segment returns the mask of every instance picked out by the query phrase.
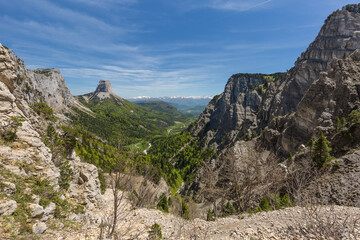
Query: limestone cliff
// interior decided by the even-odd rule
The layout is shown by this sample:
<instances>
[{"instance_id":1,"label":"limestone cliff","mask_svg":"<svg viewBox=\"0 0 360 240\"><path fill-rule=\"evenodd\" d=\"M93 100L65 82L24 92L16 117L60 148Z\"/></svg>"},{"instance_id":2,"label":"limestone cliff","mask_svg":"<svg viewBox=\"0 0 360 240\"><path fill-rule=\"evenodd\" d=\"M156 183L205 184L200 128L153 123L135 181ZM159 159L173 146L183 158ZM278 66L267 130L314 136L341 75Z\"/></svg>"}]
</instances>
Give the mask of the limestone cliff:
<instances>
[{"instance_id":1,"label":"limestone cliff","mask_svg":"<svg viewBox=\"0 0 360 240\"><path fill-rule=\"evenodd\" d=\"M278 77L265 86L266 79L252 75L237 74L230 78L223 93L213 99L199 118L195 125L190 128L194 136L200 137L206 145L214 148L220 153L218 157L199 169L195 181L185 188L183 192L193 196L200 202L211 202L223 199L236 199L236 195L242 198L250 192L244 192L250 185L239 187L239 183L253 184L251 189L253 200L270 192L283 191L276 188L276 184L287 182L284 178L289 170L286 165L278 163L287 159L290 153L297 155L300 147L305 147L310 138L316 138L321 130L332 141L333 155L340 157L350 150L358 147L360 138L358 126L347 123L346 131L336 133L335 118L347 117L352 110L359 110L359 82L360 70L359 66L360 48L360 13L344 9L335 12L329 16L316 39L296 62L294 67L283 77ZM314 196L320 191L326 203L343 202L342 192L337 191L342 183L354 182L358 187L358 154L337 161L342 163L338 170L323 175L323 179L334 179L328 184L324 184L317 190L313 186L309 191ZM353 199L348 204L358 206L359 191L355 191ZM338 181L343 172L352 172L348 177ZM238 204L250 200L242 199ZM352 192L355 188L347 186Z\"/></svg>"},{"instance_id":2,"label":"limestone cliff","mask_svg":"<svg viewBox=\"0 0 360 240\"><path fill-rule=\"evenodd\" d=\"M300 101L311 85L319 76L321 71L327 71L330 67L331 60L335 58L342 58L349 55L355 50L360 48L360 13L343 10L338 10L329 16L317 37L301 55L295 63L295 66L286 73L285 77L278 77L266 88L262 88L264 94L258 94L254 89L255 85L264 84L265 82L264 76L259 75L243 74L238 74L231 77L228 82L223 93L219 96L213 99L200 117L195 126L191 129L196 136L198 136L212 147L217 149L219 144L223 145L221 149L234 143L238 137L241 137L244 131L249 135L254 130L258 132L267 126L273 117L286 114L296 110ZM224 138L229 139L227 144L222 143Z\"/></svg>"},{"instance_id":3,"label":"limestone cliff","mask_svg":"<svg viewBox=\"0 0 360 240\"><path fill-rule=\"evenodd\" d=\"M329 72L324 72L320 74L320 78L313 83L299 104L298 109L289 125L283 132L277 144L278 148L282 148L287 152L295 152L300 144L306 143L311 137L315 138L321 131L330 136L334 128L335 118L347 117L353 110L360 110L360 82L358 81L360 74L360 50L356 50L354 53L345 59L335 59L331 62Z\"/></svg>"},{"instance_id":4,"label":"limestone cliff","mask_svg":"<svg viewBox=\"0 0 360 240\"><path fill-rule=\"evenodd\" d=\"M8 64L12 65L13 73L16 77L13 82L13 87L12 92L18 99L22 99L31 105L35 102L44 102L52 108L53 108L55 112L64 112L68 110L68 107L74 104L74 99L69 90L64 79L58 69L43 69L27 70L24 62L14 54L12 50L2 47L2 51L0 53L4 58L8 59Z\"/></svg>"},{"instance_id":5,"label":"limestone cliff","mask_svg":"<svg viewBox=\"0 0 360 240\"><path fill-rule=\"evenodd\" d=\"M263 104L260 115L265 120L269 120L269 117L288 113L291 111L296 111L298 104L310 86L319 76L320 72L328 70L331 60L335 58L342 58L349 55L355 50L360 48L360 14L356 12L352 12L345 10L341 10L333 13L327 18L317 37L301 55L295 63L295 65L288 73L286 78L280 82L274 94L267 99L265 104ZM265 115L264 111L268 113Z\"/></svg>"},{"instance_id":6,"label":"limestone cliff","mask_svg":"<svg viewBox=\"0 0 360 240\"><path fill-rule=\"evenodd\" d=\"M69 156L62 155L56 158L59 163L55 163L54 154L45 143L44 131L51 122L41 117L28 105L42 99L59 110L64 111L63 107L71 103L72 97L67 88L63 79L57 70L43 70L27 71L22 61L17 58L11 51L0 44L0 193L0 217L14 215L23 218L30 233L43 233L46 229L49 220L55 217L70 217L72 211L82 216L85 223L94 223L100 219L88 211L98 205L101 201L101 195L97 169L94 165L80 162L76 154ZM19 219L15 217L10 220L11 225L0 227L15 236L24 233L17 226ZM61 182L64 178L64 169L62 164L69 161L69 183L71 187L68 191L62 189ZM76 212L75 206L82 211ZM1 229L0 234L4 234Z\"/></svg>"},{"instance_id":7,"label":"limestone cliff","mask_svg":"<svg viewBox=\"0 0 360 240\"><path fill-rule=\"evenodd\" d=\"M274 81L281 79L285 74L282 73L281 73L267 75L263 74L236 74L230 77L226 85L223 93L213 98L199 118L196 123L191 129L194 135L198 136L206 141L208 145L216 149L217 149L220 144L220 149L230 143L236 141L239 137L243 137L246 135L251 135L251 130L257 129L257 114L266 92L274 83Z\"/></svg>"}]
</instances>

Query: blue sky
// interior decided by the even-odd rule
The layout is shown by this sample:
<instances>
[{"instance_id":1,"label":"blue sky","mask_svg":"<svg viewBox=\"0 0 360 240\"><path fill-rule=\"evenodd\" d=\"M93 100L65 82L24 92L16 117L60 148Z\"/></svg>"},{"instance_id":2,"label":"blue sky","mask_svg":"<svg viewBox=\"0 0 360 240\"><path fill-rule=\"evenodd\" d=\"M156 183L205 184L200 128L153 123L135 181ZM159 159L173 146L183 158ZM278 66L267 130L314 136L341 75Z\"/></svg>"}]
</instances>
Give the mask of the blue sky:
<instances>
[{"instance_id":1,"label":"blue sky","mask_svg":"<svg viewBox=\"0 0 360 240\"><path fill-rule=\"evenodd\" d=\"M315 38L327 16L335 10L346 4L358 1L327 0L137 0L0 0L0 42L12 49L24 61L29 69L40 68L58 68L62 73L72 93L76 95L94 91L100 79L111 80L114 92L123 97L148 96L201 96L215 95L222 92L228 78L233 74L241 72L256 73L271 73L290 69L299 55Z\"/></svg>"}]
</instances>

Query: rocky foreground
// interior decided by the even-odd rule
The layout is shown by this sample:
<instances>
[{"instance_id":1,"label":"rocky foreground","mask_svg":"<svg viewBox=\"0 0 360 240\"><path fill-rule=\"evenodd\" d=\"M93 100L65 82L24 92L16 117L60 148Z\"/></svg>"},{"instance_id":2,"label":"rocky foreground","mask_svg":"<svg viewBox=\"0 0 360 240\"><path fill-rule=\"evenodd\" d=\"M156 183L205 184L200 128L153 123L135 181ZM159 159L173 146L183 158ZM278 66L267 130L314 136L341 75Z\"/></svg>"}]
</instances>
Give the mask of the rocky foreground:
<instances>
[{"instance_id":1,"label":"rocky foreground","mask_svg":"<svg viewBox=\"0 0 360 240\"><path fill-rule=\"evenodd\" d=\"M216 221L207 221L198 218L193 220L185 220L170 214L166 214L158 210L144 208L133 210L122 210L118 227L118 236L122 239L149 239L149 229L155 223L160 225L163 239L264 239L360 239L360 208L340 206L313 206L309 207L293 207L275 211L263 212L255 214L248 214L236 215L229 217L216 219ZM98 239L100 233L100 229L96 224L92 225L84 224L79 223L61 231L48 229L39 239ZM108 189L104 196L104 201L101 209L95 213L104 218L111 212L112 200L111 189ZM124 208L130 206L125 203Z\"/></svg>"}]
</instances>

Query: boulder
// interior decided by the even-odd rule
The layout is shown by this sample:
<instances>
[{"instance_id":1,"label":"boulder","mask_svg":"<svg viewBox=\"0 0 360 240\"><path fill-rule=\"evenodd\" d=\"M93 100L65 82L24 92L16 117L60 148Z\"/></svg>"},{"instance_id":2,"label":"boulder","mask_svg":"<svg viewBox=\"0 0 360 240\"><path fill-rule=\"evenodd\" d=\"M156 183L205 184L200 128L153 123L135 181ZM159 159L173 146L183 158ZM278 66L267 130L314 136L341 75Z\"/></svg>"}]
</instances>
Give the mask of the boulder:
<instances>
[{"instance_id":1,"label":"boulder","mask_svg":"<svg viewBox=\"0 0 360 240\"><path fill-rule=\"evenodd\" d=\"M3 182L1 183L5 186L4 187L3 191L8 195L14 194L16 191L16 187L14 183L8 182Z\"/></svg>"},{"instance_id":2,"label":"boulder","mask_svg":"<svg viewBox=\"0 0 360 240\"><path fill-rule=\"evenodd\" d=\"M45 207L43 217L42 215L41 221L47 221L49 219L53 218L55 213L56 205L57 204L51 203L49 205Z\"/></svg>"},{"instance_id":3,"label":"boulder","mask_svg":"<svg viewBox=\"0 0 360 240\"><path fill-rule=\"evenodd\" d=\"M17 209L17 202L13 200L0 200L0 216L2 215L6 216L7 215L12 215Z\"/></svg>"},{"instance_id":4,"label":"boulder","mask_svg":"<svg viewBox=\"0 0 360 240\"><path fill-rule=\"evenodd\" d=\"M45 232L47 228L47 225L43 222L37 222L39 223L35 223L32 228L34 234L41 234Z\"/></svg>"},{"instance_id":5,"label":"boulder","mask_svg":"<svg viewBox=\"0 0 360 240\"><path fill-rule=\"evenodd\" d=\"M44 214L44 209L43 207L39 205L34 203L31 203L27 206L29 206L31 213L31 217L34 218L41 218Z\"/></svg>"}]
</instances>

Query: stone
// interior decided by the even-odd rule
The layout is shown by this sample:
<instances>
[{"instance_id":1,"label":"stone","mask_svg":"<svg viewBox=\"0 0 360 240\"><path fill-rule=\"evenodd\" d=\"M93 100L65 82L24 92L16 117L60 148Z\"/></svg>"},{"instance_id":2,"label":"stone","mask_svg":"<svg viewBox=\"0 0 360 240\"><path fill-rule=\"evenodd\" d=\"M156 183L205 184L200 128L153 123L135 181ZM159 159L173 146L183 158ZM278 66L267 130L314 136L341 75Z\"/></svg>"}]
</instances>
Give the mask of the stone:
<instances>
[{"instance_id":1,"label":"stone","mask_svg":"<svg viewBox=\"0 0 360 240\"><path fill-rule=\"evenodd\" d=\"M47 225L43 222L37 222L39 223L35 223L32 227L33 233L36 234L43 234L47 229Z\"/></svg>"},{"instance_id":2,"label":"stone","mask_svg":"<svg viewBox=\"0 0 360 240\"><path fill-rule=\"evenodd\" d=\"M28 205L31 211L31 217L34 218L41 218L44 214L44 208L41 206L37 204L31 203L28 204Z\"/></svg>"},{"instance_id":3,"label":"stone","mask_svg":"<svg viewBox=\"0 0 360 240\"><path fill-rule=\"evenodd\" d=\"M0 216L3 215L3 216L12 215L17 209L17 202L13 200L0 200Z\"/></svg>"},{"instance_id":4,"label":"stone","mask_svg":"<svg viewBox=\"0 0 360 240\"><path fill-rule=\"evenodd\" d=\"M56 208L56 204L52 202L47 206L45 207L43 217L42 215L41 221L46 221L54 217L55 212Z\"/></svg>"},{"instance_id":5,"label":"stone","mask_svg":"<svg viewBox=\"0 0 360 240\"><path fill-rule=\"evenodd\" d=\"M4 186L3 191L4 189L4 192L8 195L14 194L16 191L16 185L14 183L8 182L2 182L2 183Z\"/></svg>"}]
</instances>

